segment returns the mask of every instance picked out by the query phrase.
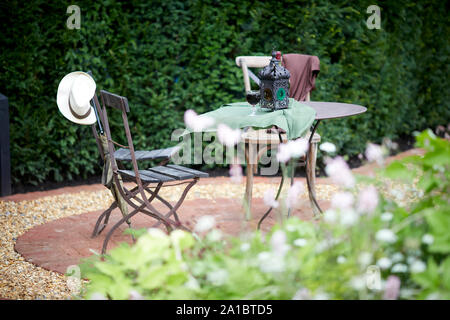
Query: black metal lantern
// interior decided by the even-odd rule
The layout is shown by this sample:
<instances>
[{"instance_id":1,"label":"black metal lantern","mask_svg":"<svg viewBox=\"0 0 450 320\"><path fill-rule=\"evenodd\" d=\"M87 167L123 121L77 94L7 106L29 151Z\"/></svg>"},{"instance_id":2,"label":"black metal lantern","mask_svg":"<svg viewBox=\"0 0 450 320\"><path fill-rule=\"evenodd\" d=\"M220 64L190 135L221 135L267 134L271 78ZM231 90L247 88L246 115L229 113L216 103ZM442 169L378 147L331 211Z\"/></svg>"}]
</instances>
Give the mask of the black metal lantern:
<instances>
[{"instance_id":1,"label":"black metal lantern","mask_svg":"<svg viewBox=\"0 0 450 320\"><path fill-rule=\"evenodd\" d=\"M269 65L265 67L260 71L259 76L261 81L260 88L260 96L261 94L260 103L262 108L268 108L274 110L284 109L288 108L289 102L289 82L290 74L287 69L280 65L281 53L274 51L272 53L272 58Z\"/></svg>"}]
</instances>

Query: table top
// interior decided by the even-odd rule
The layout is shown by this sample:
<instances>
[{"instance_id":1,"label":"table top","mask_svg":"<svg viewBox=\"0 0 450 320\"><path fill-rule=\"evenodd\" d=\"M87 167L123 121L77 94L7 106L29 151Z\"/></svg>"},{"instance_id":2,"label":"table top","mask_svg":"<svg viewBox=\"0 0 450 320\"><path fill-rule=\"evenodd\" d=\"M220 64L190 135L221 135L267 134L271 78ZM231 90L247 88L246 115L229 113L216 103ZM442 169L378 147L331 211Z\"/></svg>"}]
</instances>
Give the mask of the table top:
<instances>
[{"instance_id":1,"label":"table top","mask_svg":"<svg viewBox=\"0 0 450 320\"><path fill-rule=\"evenodd\" d=\"M311 107L316 111L316 115L315 119L320 120L338 118L346 117L361 114L367 111L367 108L359 105L344 103L333 102L311 101L301 101L300 103L307 105Z\"/></svg>"},{"instance_id":2,"label":"table top","mask_svg":"<svg viewBox=\"0 0 450 320\"><path fill-rule=\"evenodd\" d=\"M315 120L320 120L346 117L361 114L367 111L367 108L359 105L345 103L316 101L296 101L290 98L292 104L298 106L295 108L283 109L275 111L256 109L257 116L253 117L249 116L253 109L246 101L227 104L215 110L206 113L201 115L212 117L216 124L201 131L217 131L216 125L222 123L233 129L248 127L253 127L268 128L275 125L288 133L288 139L293 139L298 137L308 130ZM193 131L189 129L182 134L184 135ZM300 108L303 103L304 107Z\"/></svg>"}]
</instances>

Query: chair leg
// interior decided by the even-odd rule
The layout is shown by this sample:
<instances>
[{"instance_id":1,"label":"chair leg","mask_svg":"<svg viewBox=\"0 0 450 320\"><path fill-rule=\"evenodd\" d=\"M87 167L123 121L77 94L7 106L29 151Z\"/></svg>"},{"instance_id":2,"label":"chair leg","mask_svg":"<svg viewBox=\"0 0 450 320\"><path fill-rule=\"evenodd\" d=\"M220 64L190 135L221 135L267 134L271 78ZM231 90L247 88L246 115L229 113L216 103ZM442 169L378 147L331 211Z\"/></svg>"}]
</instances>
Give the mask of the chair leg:
<instances>
[{"instance_id":1,"label":"chair leg","mask_svg":"<svg viewBox=\"0 0 450 320\"><path fill-rule=\"evenodd\" d=\"M246 186L245 196L246 208L246 220L250 220L251 218L251 211L252 199L253 179L253 165L248 163L247 167Z\"/></svg>"},{"instance_id":2,"label":"chair leg","mask_svg":"<svg viewBox=\"0 0 450 320\"><path fill-rule=\"evenodd\" d=\"M166 218L169 217L169 213L173 210L173 206L166 200L157 194L155 195L156 199L157 199L169 208L169 212L165 215ZM177 223L180 223L180 221L177 213L174 210L173 214ZM151 194L153 194L154 191L150 190L149 188L145 188L145 190ZM152 226L152 227L156 227L160 225L161 222L157 222L157 223Z\"/></svg>"},{"instance_id":3,"label":"chair leg","mask_svg":"<svg viewBox=\"0 0 450 320\"><path fill-rule=\"evenodd\" d=\"M135 215L141 210L144 208L145 204L142 204L142 205L131 212L131 213L124 217L111 228L105 238L102 249L102 254L105 254L106 252L107 245L112 235L117 228L123 223Z\"/></svg>"},{"instance_id":4,"label":"chair leg","mask_svg":"<svg viewBox=\"0 0 450 320\"><path fill-rule=\"evenodd\" d=\"M177 225L176 221L173 221L167 218L163 217L163 215L157 210L152 206L150 204L150 210L153 210L153 212L146 209L140 209L140 210L143 214L147 215L152 218L162 222L167 229L168 233L169 232L173 229L169 226L172 225ZM145 202L144 200L134 197L133 199L135 200L142 205L144 205L144 203L147 208L149 208L148 203L152 202L154 198L158 198L159 197L156 192L158 192L161 187L162 183L153 191L149 190L149 189L144 187L144 190L148 191L152 196ZM136 204L130 201L128 203L135 209L140 208ZM134 195L132 194L129 196L131 197Z\"/></svg>"},{"instance_id":5,"label":"chair leg","mask_svg":"<svg viewBox=\"0 0 450 320\"><path fill-rule=\"evenodd\" d=\"M314 215L316 215L320 213L318 209L315 204L314 199L316 199L316 192L315 188L316 174L315 176L316 164L317 150L318 144L316 143L312 143L310 148L308 151L307 162L307 166L306 164L307 171L306 173L308 176L310 187L309 197L311 205Z\"/></svg>"},{"instance_id":6,"label":"chair leg","mask_svg":"<svg viewBox=\"0 0 450 320\"><path fill-rule=\"evenodd\" d=\"M151 196L150 198L147 198L144 193L144 192L141 193L143 199L142 199L149 211L151 215L152 215L156 216L158 220L162 222L165 226L168 232L170 232L173 230L172 225L176 225L176 223L174 223L169 219L164 217L151 203L158 193L162 185L162 182L160 182L154 192ZM143 212L146 210L140 210Z\"/></svg>"},{"instance_id":7,"label":"chair leg","mask_svg":"<svg viewBox=\"0 0 450 320\"><path fill-rule=\"evenodd\" d=\"M99 217L94 228L91 238L93 238L99 235L104 229L108 223L112 210L113 210L118 207L117 201L114 201L109 208L102 213ZM134 195L138 192L137 187L135 188L127 191L130 195ZM128 220L127 223L129 228L131 228L131 221ZM102 225L100 225L101 222L104 217L105 219ZM132 237L134 241L134 237L132 236Z\"/></svg>"},{"instance_id":8,"label":"chair leg","mask_svg":"<svg viewBox=\"0 0 450 320\"><path fill-rule=\"evenodd\" d=\"M177 227L175 228L178 228L183 229L187 231L191 231L190 230L182 225L177 224L177 222L172 220L169 218L163 218L165 219L164 222L160 222L163 223L168 223L164 225L166 228L167 232L169 232L173 231L172 225ZM155 218L155 214L147 210L143 209L141 211L142 213L147 215L158 220L158 221L162 221L162 220L158 215L158 218Z\"/></svg>"},{"instance_id":9,"label":"chair leg","mask_svg":"<svg viewBox=\"0 0 450 320\"><path fill-rule=\"evenodd\" d=\"M174 225L187 231L191 231L187 228L182 226L177 214L176 211L181 205L190 189L198 182L198 178L194 178L186 187L177 203L172 207L170 203L157 194L162 186L160 182L154 191L147 188L148 183L142 187L149 193L151 197L143 199L135 198L138 192L138 191L134 189L130 191L125 190L125 194L121 194L134 209L131 213L124 217L110 229L104 241L102 249L102 255L106 252L107 245L113 233L122 223L126 222L131 228L130 219L139 212L141 212L154 218L159 220L157 224L164 223L169 233L172 229L170 225ZM169 212L165 215L162 214L158 211L150 204L155 198L157 198L170 208ZM98 220L94 232L98 227L104 215L107 215L106 219L108 219L111 211L118 205L115 201L108 210L104 212ZM140 207L130 200L133 198L140 203ZM169 219L171 215L175 216L176 221ZM144 208L150 209L148 211ZM106 226L106 222L103 227ZM133 236L133 241L135 240Z\"/></svg>"},{"instance_id":10,"label":"chair leg","mask_svg":"<svg viewBox=\"0 0 450 320\"><path fill-rule=\"evenodd\" d=\"M109 217L112 211L113 210L118 207L117 203L118 202L114 201L107 210L104 211L99 217L97 221L91 236L91 238L93 238L97 236L103 231L107 224L109 219ZM105 219L104 223L100 226L100 224L104 217L105 217Z\"/></svg>"},{"instance_id":11,"label":"chair leg","mask_svg":"<svg viewBox=\"0 0 450 320\"><path fill-rule=\"evenodd\" d=\"M293 183L294 185L295 172L297 164L295 160L291 160L291 164L292 166L290 174L290 186L292 187ZM291 214L292 210L292 208L288 208L288 210L287 217L289 218Z\"/></svg>"},{"instance_id":12,"label":"chair leg","mask_svg":"<svg viewBox=\"0 0 450 320\"><path fill-rule=\"evenodd\" d=\"M150 204L154 199L158 193L163 184L162 182L159 182L157 188L156 186L155 191L151 192L151 197L149 198L146 197L143 191L144 191L148 184L143 185L139 184L137 188L132 190L138 189L134 193L130 192L125 189L125 191L120 189L120 192L128 204L134 209L141 208L130 200L133 199L142 205L149 209L145 210L143 207L140 211L158 220L162 221L166 228L169 233L172 229L171 225L177 225L169 219L167 219L157 210ZM142 196L142 200L136 197L139 192Z\"/></svg>"},{"instance_id":13,"label":"chair leg","mask_svg":"<svg viewBox=\"0 0 450 320\"><path fill-rule=\"evenodd\" d=\"M163 183L159 183L155 190L153 191L147 188L147 184L143 186L144 190L151 194L150 198L141 199L134 197L136 195L129 192L128 196L133 198L142 205L146 204L145 205L146 209L143 208L139 210L145 214L155 219L164 224L168 232L172 232L172 225L177 228L181 228L187 231L191 231L189 229L183 226L179 222L166 218L171 215L176 211L183 201L187 194L189 190L198 180L198 178L194 178L191 182L185 189L182 196L174 208L171 207L170 203L163 199L163 203L166 202L169 206L170 212L165 216L157 210L150 204L155 198L162 199L158 194L159 191ZM131 201L127 201L133 208L137 209L139 207Z\"/></svg>"},{"instance_id":14,"label":"chair leg","mask_svg":"<svg viewBox=\"0 0 450 320\"><path fill-rule=\"evenodd\" d=\"M155 197L169 208L169 211L166 215L165 213L165 218L168 218L171 214L172 210L176 222L181 224L177 213L175 212L177 211L173 211L173 207L169 202L158 195ZM161 223L159 220L158 222L153 225L152 228L154 228L158 227Z\"/></svg>"},{"instance_id":15,"label":"chair leg","mask_svg":"<svg viewBox=\"0 0 450 320\"><path fill-rule=\"evenodd\" d=\"M181 227L189 232L188 228L183 226L180 221L176 212L181 205L184 201L190 189L198 182L198 178L196 178L188 184L184 190L180 198L176 204L172 207L170 203L158 195L155 195L160 201L170 208L170 211L163 217L165 218L169 218L173 214L177 223L177 227ZM152 226L153 227L158 227L162 221L158 221L157 223Z\"/></svg>"},{"instance_id":16,"label":"chair leg","mask_svg":"<svg viewBox=\"0 0 450 320\"><path fill-rule=\"evenodd\" d=\"M253 152L254 154L253 145L251 144L247 144L245 152L246 160L247 164L246 175L246 188L244 201L245 213L245 218L247 221L251 219L251 202L252 198L253 180L254 167L255 165L253 159L254 159Z\"/></svg>"}]
</instances>

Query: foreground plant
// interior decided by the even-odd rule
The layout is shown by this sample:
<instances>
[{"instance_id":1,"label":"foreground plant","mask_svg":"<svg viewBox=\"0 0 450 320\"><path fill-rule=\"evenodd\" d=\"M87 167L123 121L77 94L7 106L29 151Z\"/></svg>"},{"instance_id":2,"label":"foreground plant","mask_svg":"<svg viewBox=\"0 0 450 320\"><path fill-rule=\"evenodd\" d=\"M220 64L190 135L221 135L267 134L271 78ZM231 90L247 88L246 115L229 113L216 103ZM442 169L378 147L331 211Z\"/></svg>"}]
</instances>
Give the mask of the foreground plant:
<instances>
[{"instance_id":1,"label":"foreground plant","mask_svg":"<svg viewBox=\"0 0 450 320\"><path fill-rule=\"evenodd\" d=\"M420 199L406 207L398 205L394 199L385 198L371 183L357 191L358 185L341 158L329 160L328 172L343 189L333 197L331 210L326 211L320 222L302 221L295 217L284 220L265 235L258 231L235 238L226 238L217 230L211 217L203 217L192 234L177 230L168 235L157 229L142 230L136 233L138 240L134 246L124 244L114 249L101 261L99 256L89 259L82 267L82 276L91 280L82 293L84 298L135 299L399 299L450 299L450 237L448 231L450 227L449 170L450 142L436 137L431 131L426 131L417 137L417 146L426 149L425 156L413 156L394 162L379 172L379 178L400 179L411 185L416 180ZM278 210L295 206L293 199L302 186L294 185ZM375 148L371 145L370 154L374 161L380 161Z\"/></svg>"}]
</instances>

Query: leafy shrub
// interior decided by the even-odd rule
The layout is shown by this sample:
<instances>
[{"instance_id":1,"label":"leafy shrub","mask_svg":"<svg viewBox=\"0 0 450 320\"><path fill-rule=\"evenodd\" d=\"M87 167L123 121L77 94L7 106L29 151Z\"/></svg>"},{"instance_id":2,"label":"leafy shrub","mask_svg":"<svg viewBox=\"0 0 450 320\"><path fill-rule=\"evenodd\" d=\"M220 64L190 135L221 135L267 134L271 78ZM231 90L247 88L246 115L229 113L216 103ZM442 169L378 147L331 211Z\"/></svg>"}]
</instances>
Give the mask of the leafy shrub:
<instances>
[{"instance_id":1,"label":"leafy shrub","mask_svg":"<svg viewBox=\"0 0 450 320\"><path fill-rule=\"evenodd\" d=\"M422 291L418 294L418 298L438 298L449 299L450 295L450 236L448 232L450 225L450 162L450 141L436 137L431 130L427 130L417 137L417 146L427 151L424 156L414 155L392 163L386 168L385 175L390 177L404 179L406 183L411 183L418 177L417 185L421 191L419 200L408 210L396 206L397 215L393 223L397 222L394 228L403 242L398 243L394 248L420 258L427 263L424 272L411 275L412 281L420 286Z\"/></svg>"},{"instance_id":2,"label":"leafy shrub","mask_svg":"<svg viewBox=\"0 0 450 320\"><path fill-rule=\"evenodd\" d=\"M0 5L1 50L0 55L0 89L10 100L12 172L15 183L34 184L47 180L73 179L99 173L95 143L89 128L69 123L57 111L55 97L58 84L64 75L75 70L92 70L98 87L127 96L131 106L130 122L136 145L141 149L165 147L173 144L170 140L171 131L183 125L182 118L185 110L194 109L199 113L209 111L226 102L244 100L241 70L235 66L234 58L239 55L269 54L274 47L285 53L296 52L317 55L321 61L321 72L317 81L317 89L312 95L313 100L349 102L368 106L368 113L357 117L330 121L318 128L323 140L335 142L341 154L355 155L362 151L367 140L378 142L381 137L395 138L413 131L448 123L450 119L449 96L447 76L449 72L449 29L446 3L442 1L384 1L381 7L381 30L369 30L366 26L368 1L280 1L275 6L270 2L238 1L117 1L77 1L81 11L81 30L66 29L67 3L38 0L24 2L13 0Z\"/></svg>"},{"instance_id":3,"label":"leafy shrub","mask_svg":"<svg viewBox=\"0 0 450 320\"><path fill-rule=\"evenodd\" d=\"M102 298L119 299L136 298L159 299L393 299L450 299L450 239L447 231L450 226L449 203L450 179L449 172L450 142L436 137L431 131L424 131L417 139L417 146L426 149L425 156L413 156L392 163L380 173L379 177L400 178L410 187L418 175L417 187L418 200L406 206L401 206L392 199L380 197L372 209L360 209L363 191L359 193L358 207L334 208L324 212L323 220L318 223L291 218L276 226L266 236L257 231L240 238L223 239L219 230L213 228L197 241L191 233L177 230L168 235L158 229L142 230L136 245L124 244L114 249L101 262L98 255L88 259L82 267L82 275L90 281L81 295L86 298Z\"/></svg>"}]
</instances>

